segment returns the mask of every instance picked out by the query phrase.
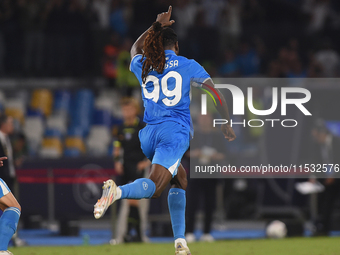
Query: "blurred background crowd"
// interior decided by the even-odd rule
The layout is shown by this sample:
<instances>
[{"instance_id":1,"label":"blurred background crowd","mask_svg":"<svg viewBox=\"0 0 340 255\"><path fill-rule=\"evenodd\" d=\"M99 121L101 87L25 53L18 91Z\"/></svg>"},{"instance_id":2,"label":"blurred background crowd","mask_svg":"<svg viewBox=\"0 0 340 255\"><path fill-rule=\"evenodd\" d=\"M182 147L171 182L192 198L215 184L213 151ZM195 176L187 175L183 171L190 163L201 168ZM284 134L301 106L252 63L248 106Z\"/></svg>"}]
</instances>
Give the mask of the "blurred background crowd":
<instances>
[{"instance_id":1,"label":"blurred background crowd","mask_svg":"<svg viewBox=\"0 0 340 255\"><path fill-rule=\"evenodd\" d=\"M153 1L113 0L4 0L0 4L0 74L6 77L63 76L104 76L116 83L133 82L119 79L129 61L128 51L134 39L154 21L156 13L164 11L170 3L174 6L173 16L176 21L174 26L179 37L181 54L204 64L212 76L236 77L255 76L280 77L337 77L339 73L339 39L337 35L340 28L340 4L334 0L246 0L195 0L172 1L166 0Z\"/></svg>"},{"instance_id":2,"label":"blurred background crowd","mask_svg":"<svg viewBox=\"0 0 340 255\"><path fill-rule=\"evenodd\" d=\"M110 154L112 149L110 137L121 118L117 99L121 96L138 96L139 86L138 81L128 69L130 58L129 51L133 42L155 19L155 14L166 10L169 3L174 6L173 17L176 21L174 27L179 36L180 54L196 60L201 63L212 77L250 77L295 78L338 77L340 73L339 50L340 40L337 35L340 30L340 5L337 1L325 0L251 0L247 1L235 0L168 1L130 0L5 0L0 2L0 75L20 84L23 89L18 91L10 90L11 82L3 84L4 89L0 94L0 107L16 119L16 130L21 130L30 141L29 151L31 155L38 155L39 149L45 146L57 148L53 153L50 148L39 154L53 157L64 155L78 155L88 151L101 155ZM28 78L71 78L88 80L80 85L89 89L76 91L79 85L67 90L55 90L63 86L57 82L53 90L48 89L48 81L43 81L35 87L47 87L42 90L25 90ZM96 88L94 79L101 80L101 89ZM87 137L86 141L76 139L73 137ZM257 97L263 97L263 91L259 91ZM43 141L43 137L58 139L48 139Z\"/></svg>"},{"instance_id":3,"label":"blurred background crowd","mask_svg":"<svg viewBox=\"0 0 340 255\"><path fill-rule=\"evenodd\" d=\"M13 127L8 134L12 137L13 160L21 185L21 201L27 215L39 214L51 221L55 218L68 220L88 216L100 194L100 184L102 180L96 182L93 178L102 178L112 174L103 170L113 168L112 155L120 128L124 121L120 103L122 97L131 96L141 103L139 83L129 70L130 56L129 52L133 41L154 22L157 14L166 11L171 3L173 10L174 28L179 37L180 55L197 60L212 77L237 78L340 78L340 2L335 0L121 0L0 0L0 112L10 117L9 121ZM340 116L334 111L340 107L338 86L326 86L324 82L311 87L312 99L309 105L314 119L302 123L295 136L273 135L263 129L235 128L238 139L226 147L228 163L249 162L260 157L260 153L271 148L281 147L281 155L288 155L287 151L293 151L297 162L304 160L326 160L331 152L323 149L329 136L340 137ZM227 214L229 219L243 219L281 216L301 219L303 213L317 221L316 209L311 210L307 198L295 193L294 180L270 181L235 179L208 182L210 191L217 194L215 201L205 198L211 206L205 207L208 221L203 227L205 232L211 231L212 216L215 212L215 229L223 226L221 222ZM50 206L51 198L40 185L36 185L37 203L24 193L36 183L47 185L46 173L56 178L55 200L68 206L70 212L67 216L62 208ZM254 88L254 105L258 109L266 109L271 95L266 88ZM329 218L338 192L339 182L332 182L328 192L329 206L322 217ZM166 197L158 204L151 201L151 213L158 215L167 214ZM153 235L164 235L169 226L161 217L154 220L161 222L153 228ZM199 182L194 183L188 192L194 199L201 186ZM191 199L190 213L194 214L200 201ZM315 132L311 133L316 118L321 118L328 121L315 126ZM103 169L95 173L84 170L89 167ZM327 222L327 230L340 228ZM49 207L37 210L41 204L44 200ZM183 163L188 169L189 157L184 157ZM64 191L69 191L74 196L62 197ZM340 158L337 153L331 156L335 163ZM194 231L194 223L192 219L189 225L190 231ZM316 157L309 151L316 146ZM246 118L255 118L248 110ZM28 171L44 168L45 172ZM281 145L288 141L293 142L286 147ZM73 181L86 177L85 182ZM75 179L67 179L73 172ZM198 120L198 124L204 125L204 120ZM86 180L96 184L91 186ZM76 170L63 171L64 168Z\"/></svg>"}]
</instances>

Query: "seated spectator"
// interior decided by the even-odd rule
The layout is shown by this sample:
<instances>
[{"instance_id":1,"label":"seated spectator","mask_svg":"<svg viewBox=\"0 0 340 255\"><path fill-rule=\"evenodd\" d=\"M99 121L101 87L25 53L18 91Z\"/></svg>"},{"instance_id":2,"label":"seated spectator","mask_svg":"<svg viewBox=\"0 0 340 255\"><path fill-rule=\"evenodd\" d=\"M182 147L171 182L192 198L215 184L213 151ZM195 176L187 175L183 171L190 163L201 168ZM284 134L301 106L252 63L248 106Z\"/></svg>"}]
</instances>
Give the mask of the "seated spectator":
<instances>
[{"instance_id":1,"label":"seated spectator","mask_svg":"<svg viewBox=\"0 0 340 255\"><path fill-rule=\"evenodd\" d=\"M307 76L307 71L306 69L302 67L301 61L299 59L295 59L291 64L290 66L291 66L290 70L288 71L287 76L289 78L306 78Z\"/></svg>"},{"instance_id":2,"label":"seated spectator","mask_svg":"<svg viewBox=\"0 0 340 255\"><path fill-rule=\"evenodd\" d=\"M138 80L132 72L130 72L129 67L131 59L129 50L130 50L132 43L130 39L126 39L123 44L122 48L119 54L118 53L117 64L117 84L120 88L123 95L131 97L133 94L133 90L140 87Z\"/></svg>"},{"instance_id":3,"label":"seated spectator","mask_svg":"<svg viewBox=\"0 0 340 255\"><path fill-rule=\"evenodd\" d=\"M330 41L326 41L324 44L322 49L315 54L315 58L318 63L322 66L322 75L325 77L334 77L338 75L339 74L339 70L340 60L338 53L334 50Z\"/></svg>"},{"instance_id":4,"label":"seated spectator","mask_svg":"<svg viewBox=\"0 0 340 255\"><path fill-rule=\"evenodd\" d=\"M267 76L271 78L281 78L285 77L285 75L282 71L282 67L279 61L278 60L274 60L269 63L269 64Z\"/></svg>"},{"instance_id":5,"label":"seated spectator","mask_svg":"<svg viewBox=\"0 0 340 255\"><path fill-rule=\"evenodd\" d=\"M127 24L125 15L124 6L123 6L121 1L119 1L115 0L117 1L112 1L112 11L110 15L110 26L113 31L117 32L120 36L124 36L127 34L128 30L128 24Z\"/></svg>"},{"instance_id":6,"label":"seated spectator","mask_svg":"<svg viewBox=\"0 0 340 255\"><path fill-rule=\"evenodd\" d=\"M240 48L240 53L237 55L236 60L241 76L254 76L258 74L259 74L260 60L260 59L256 51L250 47L249 43L245 42L242 42Z\"/></svg>"},{"instance_id":7,"label":"seated spectator","mask_svg":"<svg viewBox=\"0 0 340 255\"><path fill-rule=\"evenodd\" d=\"M196 14L198 10L197 6L194 2L186 0L181 0L176 2L176 6L175 6L173 14L176 21L175 25L175 29L177 33L179 40L185 39L187 35L187 31L194 23Z\"/></svg>"},{"instance_id":8,"label":"seated spectator","mask_svg":"<svg viewBox=\"0 0 340 255\"><path fill-rule=\"evenodd\" d=\"M314 55L312 53L309 61L308 70L308 77L311 78L321 78L323 75L323 68L321 64L316 60Z\"/></svg>"},{"instance_id":9,"label":"seated spectator","mask_svg":"<svg viewBox=\"0 0 340 255\"><path fill-rule=\"evenodd\" d=\"M282 47L279 51L278 54L278 58L277 60L280 67L281 71L284 75L289 71L290 59L290 52L286 47Z\"/></svg>"},{"instance_id":10,"label":"seated spectator","mask_svg":"<svg viewBox=\"0 0 340 255\"><path fill-rule=\"evenodd\" d=\"M94 0L92 3L92 9L96 17L98 27L104 30L106 30L109 26L110 7L110 0Z\"/></svg>"},{"instance_id":11,"label":"seated spectator","mask_svg":"<svg viewBox=\"0 0 340 255\"><path fill-rule=\"evenodd\" d=\"M224 55L225 57L224 63L223 63L219 69L219 74L224 77L234 77L238 75L238 66L236 61L234 55L233 51L229 50L227 50Z\"/></svg>"},{"instance_id":12,"label":"seated spectator","mask_svg":"<svg viewBox=\"0 0 340 255\"><path fill-rule=\"evenodd\" d=\"M104 76L108 79L111 86L114 86L116 81L117 75L117 59L119 52L119 37L116 33L111 36L111 40L104 48L103 71Z\"/></svg>"}]
</instances>

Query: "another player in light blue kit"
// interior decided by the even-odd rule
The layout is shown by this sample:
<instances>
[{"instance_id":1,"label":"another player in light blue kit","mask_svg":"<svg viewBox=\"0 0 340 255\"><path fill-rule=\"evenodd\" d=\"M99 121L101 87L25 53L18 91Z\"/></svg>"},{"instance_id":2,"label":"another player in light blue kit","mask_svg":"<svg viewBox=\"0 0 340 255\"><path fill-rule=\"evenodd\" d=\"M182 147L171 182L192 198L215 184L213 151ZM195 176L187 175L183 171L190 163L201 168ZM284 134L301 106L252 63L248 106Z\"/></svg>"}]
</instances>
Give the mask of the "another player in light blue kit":
<instances>
[{"instance_id":1,"label":"another player in light blue kit","mask_svg":"<svg viewBox=\"0 0 340 255\"><path fill-rule=\"evenodd\" d=\"M0 218L0 255L14 255L9 251L7 250L9 242L16 231L18 222L21 214L21 208L19 204L13 195L5 182L0 178L0 209L3 213ZM0 157L0 167L3 166L3 160L7 160L7 157Z\"/></svg>"},{"instance_id":2,"label":"another player in light blue kit","mask_svg":"<svg viewBox=\"0 0 340 255\"><path fill-rule=\"evenodd\" d=\"M191 254L185 240L185 211L186 201L185 192L187 185L187 178L185 170L180 163L183 155L188 150L192 129L189 105L190 105L190 86L192 79L201 84L206 89L211 89L214 85L208 73L197 62L178 55L179 51L177 36L173 29L169 28L175 21L170 20L172 8L170 5L169 11L158 15L155 23L139 37L132 47L130 69L136 76L142 87L142 95L145 109L144 120L148 125L139 132L142 150L152 163L150 178L137 179L132 183L117 187L113 181L109 180L104 183L102 196L95 206L94 213L96 219L100 218L111 204L118 199L129 199L158 198L169 183L172 185L168 195L168 202L175 242L176 254L181 255ZM222 94L218 92L217 97L223 102L217 109L224 119L229 120L228 108ZM229 125L222 125L222 130L229 142L235 139L235 133Z\"/></svg>"}]
</instances>

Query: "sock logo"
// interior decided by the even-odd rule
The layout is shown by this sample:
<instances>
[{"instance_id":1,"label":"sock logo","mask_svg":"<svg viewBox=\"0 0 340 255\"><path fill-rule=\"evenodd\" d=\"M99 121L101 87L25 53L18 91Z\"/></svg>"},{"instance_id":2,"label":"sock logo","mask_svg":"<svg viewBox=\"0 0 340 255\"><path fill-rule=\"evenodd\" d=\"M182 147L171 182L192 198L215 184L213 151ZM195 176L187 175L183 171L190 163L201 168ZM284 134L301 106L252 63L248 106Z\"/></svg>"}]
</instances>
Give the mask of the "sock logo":
<instances>
[{"instance_id":1,"label":"sock logo","mask_svg":"<svg viewBox=\"0 0 340 255\"><path fill-rule=\"evenodd\" d=\"M146 190L148 189L148 184L145 182L143 182L142 185L143 185L143 189Z\"/></svg>"}]
</instances>

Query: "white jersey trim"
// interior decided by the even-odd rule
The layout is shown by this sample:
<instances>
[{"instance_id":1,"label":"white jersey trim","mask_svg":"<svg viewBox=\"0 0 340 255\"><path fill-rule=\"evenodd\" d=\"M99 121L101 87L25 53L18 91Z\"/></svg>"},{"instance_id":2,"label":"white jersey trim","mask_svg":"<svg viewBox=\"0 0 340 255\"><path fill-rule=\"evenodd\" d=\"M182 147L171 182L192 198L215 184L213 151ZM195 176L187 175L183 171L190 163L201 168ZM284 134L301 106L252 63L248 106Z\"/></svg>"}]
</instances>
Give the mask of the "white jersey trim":
<instances>
[{"instance_id":1,"label":"white jersey trim","mask_svg":"<svg viewBox=\"0 0 340 255\"><path fill-rule=\"evenodd\" d=\"M0 181L0 189L2 190L3 196L7 195L9 192L10 194L10 192L6 186L6 185L3 184L1 180Z\"/></svg>"},{"instance_id":2,"label":"white jersey trim","mask_svg":"<svg viewBox=\"0 0 340 255\"><path fill-rule=\"evenodd\" d=\"M211 80L213 84L214 84L211 78L212 77L210 77L206 78L203 82L204 84L207 80Z\"/></svg>"},{"instance_id":3,"label":"white jersey trim","mask_svg":"<svg viewBox=\"0 0 340 255\"><path fill-rule=\"evenodd\" d=\"M129 69L131 72L131 64L134 58L140 55L141 56L143 55L141 54L136 54L131 60L130 62Z\"/></svg>"}]
</instances>

